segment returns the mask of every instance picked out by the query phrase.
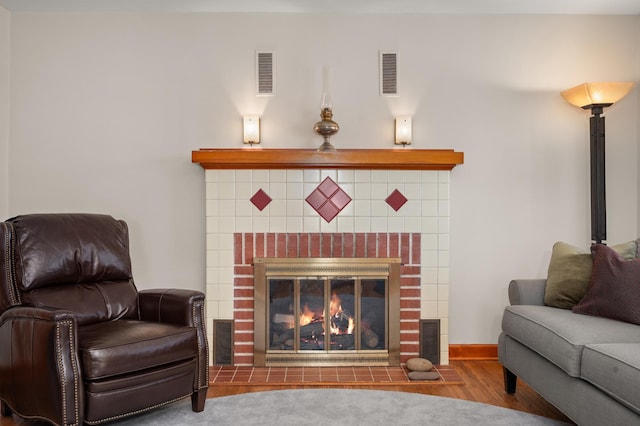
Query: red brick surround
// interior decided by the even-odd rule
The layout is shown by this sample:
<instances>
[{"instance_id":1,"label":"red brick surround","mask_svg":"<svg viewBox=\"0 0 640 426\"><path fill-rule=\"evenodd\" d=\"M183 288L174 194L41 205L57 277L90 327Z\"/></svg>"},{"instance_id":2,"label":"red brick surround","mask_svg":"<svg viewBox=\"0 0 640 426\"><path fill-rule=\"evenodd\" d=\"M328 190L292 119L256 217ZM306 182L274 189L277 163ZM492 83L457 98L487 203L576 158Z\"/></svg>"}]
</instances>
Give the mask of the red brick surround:
<instances>
[{"instance_id":1,"label":"red brick surround","mask_svg":"<svg viewBox=\"0 0 640 426\"><path fill-rule=\"evenodd\" d=\"M254 323L253 319L254 299L253 280L254 276L253 257L303 258L310 257L326 257L349 258L363 257L376 258L398 257L402 259L400 291L400 363L419 354L419 324L421 304L420 291L421 250L421 234L415 233L234 233L234 364L238 366L253 366Z\"/></svg>"}]
</instances>

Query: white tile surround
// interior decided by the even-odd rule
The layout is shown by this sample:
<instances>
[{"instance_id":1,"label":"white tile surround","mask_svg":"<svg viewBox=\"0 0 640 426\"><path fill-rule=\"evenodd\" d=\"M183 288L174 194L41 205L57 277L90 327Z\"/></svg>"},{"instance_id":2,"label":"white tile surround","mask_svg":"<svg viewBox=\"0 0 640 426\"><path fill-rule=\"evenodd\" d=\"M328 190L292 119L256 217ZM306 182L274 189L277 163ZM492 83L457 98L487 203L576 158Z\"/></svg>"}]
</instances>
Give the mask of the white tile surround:
<instances>
[{"instance_id":1,"label":"white tile surround","mask_svg":"<svg viewBox=\"0 0 640 426\"><path fill-rule=\"evenodd\" d=\"M421 233L421 319L441 319L441 364L449 364L448 339L449 256L449 205L450 171L315 169L227 170L209 169L205 171L206 189L206 230L207 234L206 279L208 337L211 343L213 319L233 319L234 297L234 232L308 233L397 232ZM334 180L353 200L328 224L304 200L327 176ZM259 189L264 190L273 200L263 211L259 211L249 200ZM396 212L384 200L397 188L409 201Z\"/></svg>"}]
</instances>

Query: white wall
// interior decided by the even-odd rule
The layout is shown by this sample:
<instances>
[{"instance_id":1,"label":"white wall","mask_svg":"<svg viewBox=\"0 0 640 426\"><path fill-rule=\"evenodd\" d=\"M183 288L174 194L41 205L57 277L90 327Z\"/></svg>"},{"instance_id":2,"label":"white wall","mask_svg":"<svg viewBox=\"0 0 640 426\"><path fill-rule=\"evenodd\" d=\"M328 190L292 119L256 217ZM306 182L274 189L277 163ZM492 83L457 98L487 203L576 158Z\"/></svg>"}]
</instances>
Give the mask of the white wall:
<instances>
[{"instance_id":1,"label":"white wall","mask_svg":"<svg viewBox=\"0 0 640 426\"><path fill-rule=\"evenodd\" d=\"M451 173L450 343L496 343L508 281L515 277L545 277L551 246L557 239L587 247L589 240L588 159L588 114L565 103L558 92L585 81L602 80L638 81L640 17L557 16L361 15L219 15L159 14L155 15L13 14L12 19L11 66L10 215L41 211L77 211L106 212L130 222L134 271L139 287L174 286L205 289L204 171L189 161L192 149L241 146L241 114L261 113L263 147L314 148L322 142L311 130L319 115L322 65L331 66L335 118L342 130L332 141L338 148L391 148L393 115L413 114L414 148L451 148L465 152L465 163ZM609 242L629 241L638 235L638 88L607 112ZM277 96L258 99L254 93L254 50L275 50L277 57ZM379 98L377 56L380 49L400 52L400 98Z\"/></svg>"},{"instance_id":2,"label":"white wall","mask_svg":"<svg viewBox=\"0 0 640 426\"><path fill-rule=\"evenodd\" d=\"M0 6L0 221L8 215L9 161L9 143L10 91L9 87L10 83L10 14L7 10Z\"/></svg>"}]
</instances>

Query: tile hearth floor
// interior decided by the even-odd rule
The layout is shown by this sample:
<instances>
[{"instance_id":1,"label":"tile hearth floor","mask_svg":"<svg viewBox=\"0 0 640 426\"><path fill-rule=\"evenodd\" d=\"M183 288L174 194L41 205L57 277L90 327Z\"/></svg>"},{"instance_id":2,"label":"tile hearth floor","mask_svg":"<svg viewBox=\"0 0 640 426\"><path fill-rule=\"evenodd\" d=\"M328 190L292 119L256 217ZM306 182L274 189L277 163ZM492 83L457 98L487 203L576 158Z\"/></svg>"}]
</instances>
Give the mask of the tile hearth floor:
<instances>
[{"instance_id":1,"label":"tile hearth floor","mask_svg":"<svg viewBox=\"0 0 640 426\"><path fill-rule=\"evenodd\" d=\"M379 384L383 385L396 384L463 384L462 380L454 368L448 365L437 365L433 367L440 375L439 380L423 381L410 380L407 375L409 371L403 367L368 367L364 366L350 367L272 367L228 366L210 366L210 384L242 384L246 385L269 384L275 385L280 384L325 384L329 383L340 384L361 384L374 385Z\"/></svg>"}]
</instances>

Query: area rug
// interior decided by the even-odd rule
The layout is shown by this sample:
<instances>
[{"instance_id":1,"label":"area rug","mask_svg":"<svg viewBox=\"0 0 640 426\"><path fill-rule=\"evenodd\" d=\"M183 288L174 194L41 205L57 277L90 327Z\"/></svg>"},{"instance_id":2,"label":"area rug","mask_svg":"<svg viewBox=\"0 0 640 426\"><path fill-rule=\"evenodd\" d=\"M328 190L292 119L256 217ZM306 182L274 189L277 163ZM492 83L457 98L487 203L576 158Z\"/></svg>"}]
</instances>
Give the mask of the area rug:
<instances>
[{"instance_id":1,"label":"area rug","mask_svg":"<svg viewBox=\"0 0 640 426\"><path fill-rule=\"evenodd\" d=\"M196 413L191 411L190 400L185 400L145 414L112 423L119 426L184 425L258 425L262 426L279 425L330 424L351 425L460 425L500 425L509 426L566 425L561 422L509 409L451 398L403 392L354 389L297 389L257 392L207 399L204 412Z\"/></svg>"}]
</instances>

